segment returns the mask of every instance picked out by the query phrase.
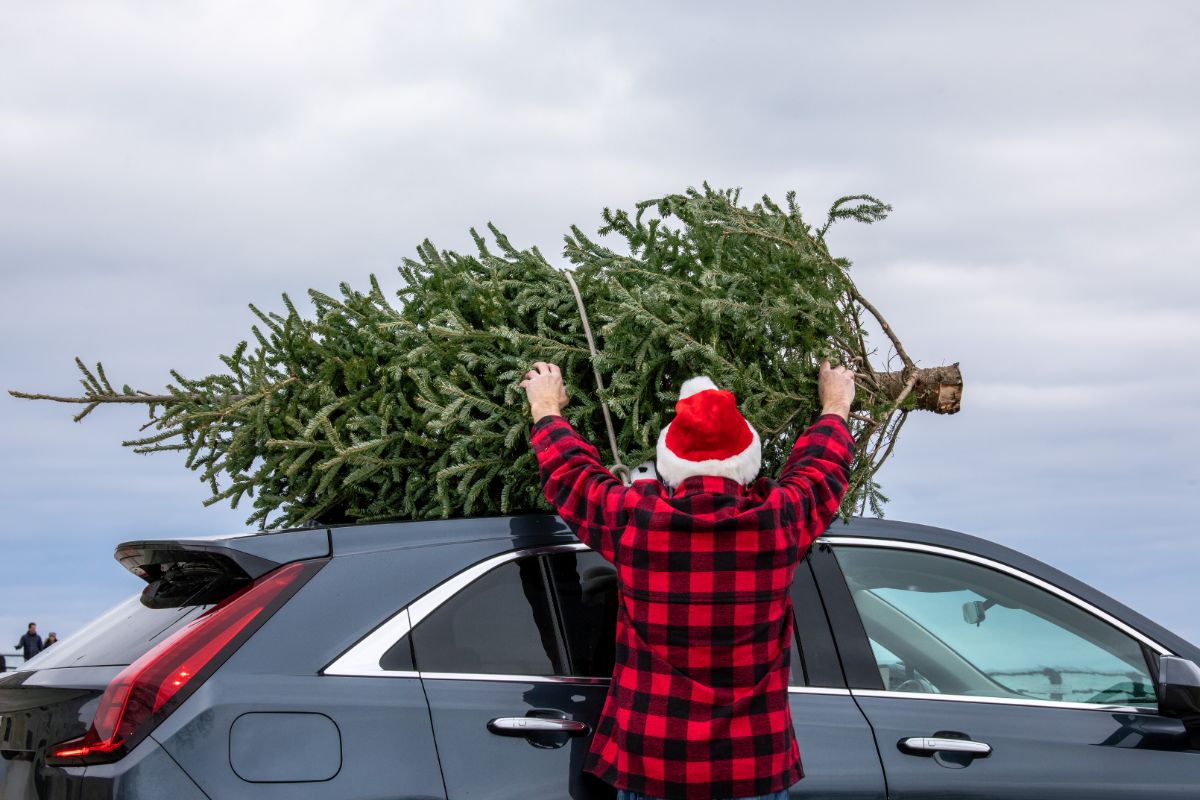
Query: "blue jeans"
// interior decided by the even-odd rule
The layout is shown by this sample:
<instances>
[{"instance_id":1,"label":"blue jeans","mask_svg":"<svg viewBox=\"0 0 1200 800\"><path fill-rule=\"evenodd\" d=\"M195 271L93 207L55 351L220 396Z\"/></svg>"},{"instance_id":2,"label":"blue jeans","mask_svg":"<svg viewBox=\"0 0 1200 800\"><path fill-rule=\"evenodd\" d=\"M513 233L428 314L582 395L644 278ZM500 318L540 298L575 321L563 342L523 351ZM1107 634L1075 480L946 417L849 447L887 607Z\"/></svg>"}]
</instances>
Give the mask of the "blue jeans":
<instances>
[{"instance_id":1,"label":"blue jeans","mask_svg":"<svg viewBox=\"0 0 1200 800\"><path fill-rule=\"evenodd\" d=\"M786 789L777 793L734 799L737 800L788 800L789 795ZM618 790L617 795L617 800L655 800L639 793L631 792L624 790Z\"/></svg>"}]
</instances>

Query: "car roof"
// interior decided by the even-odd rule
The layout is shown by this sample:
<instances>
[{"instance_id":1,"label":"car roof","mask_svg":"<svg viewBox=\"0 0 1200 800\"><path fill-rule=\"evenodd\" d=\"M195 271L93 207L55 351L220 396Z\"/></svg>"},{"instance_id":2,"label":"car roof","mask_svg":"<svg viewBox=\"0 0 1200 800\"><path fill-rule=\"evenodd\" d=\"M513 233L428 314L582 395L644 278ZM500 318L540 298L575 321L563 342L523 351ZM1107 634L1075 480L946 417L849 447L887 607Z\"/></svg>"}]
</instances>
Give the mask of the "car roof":
<instances>
[{"instance_id":1,"label":"car roof","mask_svg":"<svg viewBox=\"0 0 1200 800\"><path fill-rule=\"evenodd\" d=\"M315 547L315 540L327 541L328 556L489 540L511 540L512 547L518 548L540 539L574 538L574 534L561 518L553 514L533 513L519 515L419 520L405 520L323 526L311 526L273 531L251 532L173 540L195 542L264 554L276 549L290 558L298 557L297 542L303 540ZM824 533L823 537L855 537L924 544L957 550L999 560L1036 573L1053 568L1016 550L987 539L944 528L910 522L867 517L851 517L847 519L835 519Z\"/></svg>"},{"instance_id":2,"label":"car roof","mask_svg":"<svg viewBox=\"0 0 1200 800\"><path fill-rule=\"evenodd\" d=\"M377 522L310 527L199 538L175 539L170 542L207 549L223 549L264 559L262 568L298 558L337 556L493 540L497 552L556 541L576 541L574 534L558 516L550 514L525 514L507 516ZM879 540L881 544L905 542L938 547L999 561L1059 586L1091 604L1125 620L1174 651L1200 661L1200 648L1167 630L1122 603L1049 564L991 540L948 529L909 522L865 517L835 520L818 541L836 542L839 538ZM146 547L162 547L166 542L152 540L119 544L117 553Z\"/></svg>"}]
</instances>

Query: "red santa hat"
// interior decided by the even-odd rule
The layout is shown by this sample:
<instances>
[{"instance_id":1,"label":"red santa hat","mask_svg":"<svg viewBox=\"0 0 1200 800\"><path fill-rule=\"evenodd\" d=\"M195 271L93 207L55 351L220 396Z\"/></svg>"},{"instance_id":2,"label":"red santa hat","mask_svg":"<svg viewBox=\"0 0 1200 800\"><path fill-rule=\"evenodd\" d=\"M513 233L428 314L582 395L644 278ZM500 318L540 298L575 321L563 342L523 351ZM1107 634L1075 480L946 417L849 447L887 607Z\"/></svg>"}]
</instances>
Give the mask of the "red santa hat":
<instances>
[{"instance_id":1,"label":"red santa hat","mask_svg":"<svg viewBox=\"0 0 1200 800\"><path fill-rule=\"evenodd\" d=\"M716 476L730 478L745 486L757 477L761 464L761 441L758 434L737 409L735 396L729 391L718 389L708 376L697 376L684 381L676 407L676 416L661 432L658 440L656 467L659 475L669 486L676 486L685 478L693 476Z\"/></svg>"}]
</instances>

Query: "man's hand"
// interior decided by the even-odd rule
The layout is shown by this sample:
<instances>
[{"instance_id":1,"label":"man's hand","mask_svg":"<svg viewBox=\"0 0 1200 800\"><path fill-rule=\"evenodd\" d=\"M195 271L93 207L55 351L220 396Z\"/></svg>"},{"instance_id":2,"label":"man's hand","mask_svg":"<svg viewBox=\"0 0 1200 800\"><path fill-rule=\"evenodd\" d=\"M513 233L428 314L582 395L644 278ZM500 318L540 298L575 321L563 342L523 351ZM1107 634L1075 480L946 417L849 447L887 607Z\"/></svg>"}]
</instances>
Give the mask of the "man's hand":
<instances>
[{"instance_id":1,"label":"man's hand","mask_svg":"<svg viewBox=\"0 0 1200 800\"><path fill-rule=\"evenodd\" d=\"M532 415L535 422L546 416L553 415L561 415L562 408L568 403L568 399L560 370L557 365L544 362L536 362L526 375L520 386L525 389L530 405Z\"/></svg>"},{"instance_id":2,"label":"man's hand","mask_svg":"<svg viewBox=\"0 0 1200 800\"><path fill-rule=\"evenodd\" d=\"M843 366L831 368L827 359L821 363L818 385L819 395L823 408L822 414L838 414L848 421L850 410L855 394L855 373Z\"/></svg>"}]
</instances>

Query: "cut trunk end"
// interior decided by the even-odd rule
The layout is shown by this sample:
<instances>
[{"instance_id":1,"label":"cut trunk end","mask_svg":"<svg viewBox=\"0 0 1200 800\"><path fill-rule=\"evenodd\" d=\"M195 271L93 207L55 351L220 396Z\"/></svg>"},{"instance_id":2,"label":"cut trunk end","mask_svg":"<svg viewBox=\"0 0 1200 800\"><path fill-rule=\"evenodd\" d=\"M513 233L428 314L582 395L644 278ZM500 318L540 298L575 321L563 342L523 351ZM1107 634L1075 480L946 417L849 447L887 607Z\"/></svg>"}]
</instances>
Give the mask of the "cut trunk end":
<instances>
[{"instance_id":1,"label":"cut trunk end","mask_svg":"<svg viewBox=\"0 0 1200 800\"><path fill-rule=\"evenodd\" d=\"M953 414L960 410L963 382L958 362L950 365L926 368L917 368L910 372L902 371L875 374L882 395L895 399L899 398L912 376L916 379L911 390L904 399L901 407L919 410L925 410L940 414Z\"/></svg>"}]
</instances>

